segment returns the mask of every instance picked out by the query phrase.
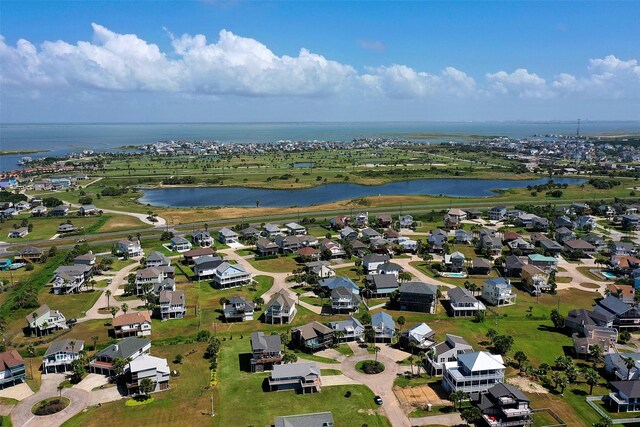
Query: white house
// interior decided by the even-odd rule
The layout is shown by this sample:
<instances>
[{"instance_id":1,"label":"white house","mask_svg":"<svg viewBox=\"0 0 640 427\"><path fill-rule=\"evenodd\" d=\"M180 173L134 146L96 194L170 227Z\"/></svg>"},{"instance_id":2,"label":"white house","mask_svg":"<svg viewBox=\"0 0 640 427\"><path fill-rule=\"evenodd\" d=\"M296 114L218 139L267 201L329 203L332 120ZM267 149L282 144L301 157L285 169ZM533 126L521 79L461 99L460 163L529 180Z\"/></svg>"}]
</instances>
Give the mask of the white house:
<instances>
[{"instance_id":1,"label":"white house","mask_svg":"<svg viewBox=\"0 0 640 427\"><path fill-rule=\"evenodd\" d=\"M84 348L84 340L64 339L52 343L44 354L42 364L42 373L61 372L65 372L71 369L72 362L82 357L81 353Z\"/></svg>"},{"instance_id":2,"label":"white house","mask_svg":"<svg viewBox=\"0 0 640 427\"><path fill-rule=\"evenodd\" d=\"M122 254L127 254L128 257L133 257L144 256L144 252L142 248L139 240L121 240L117 242L118 246L118 252Z\"/></svg>"},{"instance_id":3,"label":"white house","mask_svg":"<svg viewBox=\"0 0 640 427\"><path fill-rule=\"evenodd\" d=\"M59 311L50 309L48 305L44 304L36 310L25 317L31 333L35 333L40 336L44 333L47 334L52 330L63 329L67 329L66 320L65 316Z\"/></svg>"},{"instance_id":4,"label":"white house","mask_svg":"<svg viewBox=\"0 0 640 427\"><path fill-rule=\"evenodd\" d=\"M218 233L218 239L220 243L226 244L237 243L239 238L239 235L234 231L230 229L225 227L225 228L220 229Z\"/></svg>"},{"instance_id":5,"label":"white house","mask_svg":"<svg viewBox=\"0 0 640 427\"><path fill-rule=\"evenodd\" d=\"M361 342L364 341L364 333L365 329L359 320L354 317L351 317L348 319L340 321L330 322L329 325L334 332L342 332L343 336L337 338L339 342L357 341Z\"/></svg>"},{"instance_id":6,"label":"white house","mask_svg":"<svg viewBox=\"0 0 640 427\"><path fill-rule=\"evenodd\" d=\"M502 356L482 351L469 353L459 354L456 361L445 362L444 367L444 372L442 384L444 389L449 393L460 391L467 393L486 391L494 385L504 381L505 368Z\"/></svg>"},{"instance_id":7,"label":"white house","mask_svg":"<svg viewBox=\"0 0 640 427\"><path fill-rule=\"evenodd\" d=\"M146 354L142 354L129 363L125 382L130 393L135 393L139 390L140 385L145 378L150 378L154 385L152 392L165 390L169 388L170 370L166 359L156 357Z\"/></svg>"},{"instance_id":8,"label":"white house","mask_svg":"<svg viewBox=\"0 0 640 427\"><path fill-rule=\"evenodd\" d=\"M251 273L247 272L241 265L237 264L232 265L227 262L222 262L215 270L213 278L214 285L220 289L239 286L244 284L248 284L251 280Z\"/></svg>"},{"instance_id":9,"label":"white house","mask_svg":"<svg viewBox=\"0 0 640 427\"><path fill-rule=\"evenodd\" d=\"M191 242L190 242L185 238L181 236L174 236L170 241L170 247L172 251L177 252L186 252L190 250L192 246Z\"/></svg>"},{"instance_id":10,"label":"white house","mask_svg":"<svg viewBox=\"0 0 640 427\"><path fill-rule=\"evenodd\" d=\"M193 233L192 237L193 241L193 243L201 247L208 247L212 245L213 241L212 237L208 231L204 230L197 230L197 231Z\"/></svg>"},{"instance_id":11,"label":"white house","mask_svg":"<svg viewBox=\"0 0 640 427\"><path fill-rule=\"evenodd\" d=\"M482 292L482 297L489 305L499 306L515 304L516 295L512 290L512 286L508 279L500 277L486 280L483 285Z\"/></svg>"}]
</instances>

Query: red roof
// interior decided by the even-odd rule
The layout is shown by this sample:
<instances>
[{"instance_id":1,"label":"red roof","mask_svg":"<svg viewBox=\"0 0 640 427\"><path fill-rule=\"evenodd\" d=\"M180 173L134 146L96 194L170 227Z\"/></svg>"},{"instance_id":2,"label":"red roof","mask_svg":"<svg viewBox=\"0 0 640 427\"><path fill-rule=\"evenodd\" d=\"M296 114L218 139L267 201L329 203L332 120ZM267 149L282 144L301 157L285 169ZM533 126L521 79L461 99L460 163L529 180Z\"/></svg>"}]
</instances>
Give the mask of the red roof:
<instances>
[{"instance_id":1,"label":"red roof","mask_svg":"<svg viewBox=\"0 0 640 427\"><path fill-rule=\"evenodd\" d=\"M609 289L612 295L616 295L620 290L623 297L634 298L634 291L632 286L621 286L614 284L607 284L607 289Z\"/></svg>"},{"instance_id":2,"label":"red roof","mask_svg":"<svg viewBox=\"0 0 640 427\"><path fill-rule=\"evenodd\" d=\"M20 355L17 351L12 349L2 353L0 353L0 371L4 371L19 365L24 365L25 363L24 359Z\"/></svg>"},{"instance_id":3,"label":"red roof","mask_svg":"<svg viewBox=\"0 0 640 427\"><path fill-rule=\"evenodd\" d=\"M309 256L318 254L318 252L316 249L309 247L304 247L297 250L297 253L302 256Z\"/></svg>"},{"instance_id":4,"label":"red roof","mask_svg":"<svg viewBox=\"0 0 640 427\"><path fill-rule=\"evenodd\" d=\"M521 237L521 235L515 232L508 232L504 233L504 240L507 241L515 240Z\"/></svg>"}]
</instances>

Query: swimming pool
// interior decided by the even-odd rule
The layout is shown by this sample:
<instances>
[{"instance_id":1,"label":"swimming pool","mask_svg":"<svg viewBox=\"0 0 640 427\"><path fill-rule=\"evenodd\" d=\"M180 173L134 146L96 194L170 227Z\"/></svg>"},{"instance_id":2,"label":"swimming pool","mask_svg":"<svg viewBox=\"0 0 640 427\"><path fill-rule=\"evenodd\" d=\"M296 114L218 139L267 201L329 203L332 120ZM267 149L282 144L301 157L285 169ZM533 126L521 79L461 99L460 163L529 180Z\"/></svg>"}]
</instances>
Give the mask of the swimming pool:
<instances>
[{"instance_id":1,"label":"swimming pool","mask_svg":"<svg viewBox=\"0 0 640 427\"><path fill-rule=\"evenodd\" d=\"M601 271L601 273L605 278L610 279L615 279L618 277L614 274L606 271Z\"/></svg>"},{"instance_id":2,"label":"swimming pool","mask_svg":"<svg viewBox=\"0 0 640 427\"><path fill-rule=\"evenodd\" d=\"M468 274L464 273L446 272L442 272L439 274L443 277L456 278L466 278Z\"/></svg>"}]
</instances>

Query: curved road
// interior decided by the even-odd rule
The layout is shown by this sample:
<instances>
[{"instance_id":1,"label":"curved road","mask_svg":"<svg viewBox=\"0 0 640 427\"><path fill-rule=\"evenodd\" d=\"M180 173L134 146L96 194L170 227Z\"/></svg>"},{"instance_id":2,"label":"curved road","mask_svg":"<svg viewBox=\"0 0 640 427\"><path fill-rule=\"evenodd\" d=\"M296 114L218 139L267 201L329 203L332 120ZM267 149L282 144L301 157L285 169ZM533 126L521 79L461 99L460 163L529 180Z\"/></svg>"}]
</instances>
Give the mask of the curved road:
<instances>
[{"instance_id":1,"label":"curved road","mask_svg":"<svg viewBox=\"0 0 640 427\"><path fill-rule=\"evenodd\" d=\"M67 397L70 401L69 406L59 413L47 416L36 416L32 414L31 409L35 404L44 399L58 396L57 386L65 379L65 374L47 374L42 376L42 382L40 390L33 395L23 400L16 405L11 414L11 417L13 425L22 427L26 426L31 427L47 427L58 426L66 421L89 406L91 402L90 393L84 390L76 388L65 388L62 392L62 397Z\"/></svg>"}]
</instances>

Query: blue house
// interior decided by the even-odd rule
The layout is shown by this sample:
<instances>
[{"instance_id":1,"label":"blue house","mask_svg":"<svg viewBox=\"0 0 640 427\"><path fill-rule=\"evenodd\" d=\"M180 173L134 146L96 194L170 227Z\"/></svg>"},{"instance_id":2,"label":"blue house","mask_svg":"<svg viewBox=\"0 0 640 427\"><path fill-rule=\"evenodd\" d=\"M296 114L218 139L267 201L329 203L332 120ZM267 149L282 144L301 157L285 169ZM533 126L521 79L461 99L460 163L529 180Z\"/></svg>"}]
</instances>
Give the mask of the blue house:
<instances>
[{"instance_id":1,"label":"blue house","mask_svg":"<svg viewBox=\"0 0 640 427\"><path fill-rule=\"evenodd\" d=\"M12 260L8 258L4 259L5 258L0 258L0 271L5 271L9 270L12 263Z\"/></svg>"},{"instance_id":2,"label":"blue house","mask_svg":"<svg viewBox=\"0 0 640 427\"><path fill-rule=\"evenodd\" d=\"M340 287L344 287L351 290L354 295L359 295L360 289L358 285L354 283L351 279L344 277L333 277L319 280L319 285L331 291L335 289Z\"/></svg>"}]
</instances>

